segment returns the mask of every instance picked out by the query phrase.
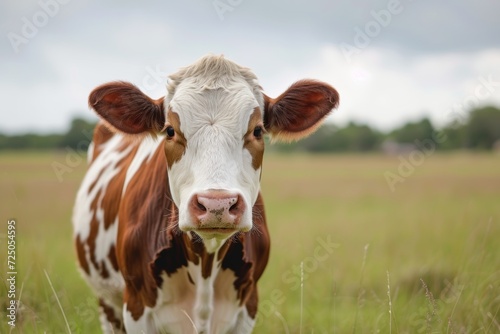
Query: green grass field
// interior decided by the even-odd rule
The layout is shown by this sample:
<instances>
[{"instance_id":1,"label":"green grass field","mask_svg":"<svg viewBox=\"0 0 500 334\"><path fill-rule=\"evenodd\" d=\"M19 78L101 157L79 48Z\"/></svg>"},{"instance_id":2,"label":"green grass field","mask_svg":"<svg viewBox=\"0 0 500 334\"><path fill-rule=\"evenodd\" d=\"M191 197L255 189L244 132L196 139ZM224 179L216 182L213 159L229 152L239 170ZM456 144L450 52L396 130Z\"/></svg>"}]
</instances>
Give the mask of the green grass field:
<instances>
[{"instance_id":1,"label":"green grass field","mask_svg":"<svg viewBox=\"0 0 500 334\"><path fill-rule=\"evenodd\" d=\"M386 171L397 173L399 158L375 155L289 156L268 155L265 159L262 186L272 241L271 260L259 285L260 311L255 333L500 333L500 156L491 154L452 153L431 155L392 191L383 176ZM51 165L54 161L66 164L67 155L59 153L0 153L1 256L0 333L9 333L6 263L7 220L16 218L17 248L17 296L22 301L13 333L68 333L68 326L72 333L96 333L100 331L96 302L77 270L70 219L74 197L85 170L85 162L71 161L60 182Z\"/></svg>"}]
</instances>

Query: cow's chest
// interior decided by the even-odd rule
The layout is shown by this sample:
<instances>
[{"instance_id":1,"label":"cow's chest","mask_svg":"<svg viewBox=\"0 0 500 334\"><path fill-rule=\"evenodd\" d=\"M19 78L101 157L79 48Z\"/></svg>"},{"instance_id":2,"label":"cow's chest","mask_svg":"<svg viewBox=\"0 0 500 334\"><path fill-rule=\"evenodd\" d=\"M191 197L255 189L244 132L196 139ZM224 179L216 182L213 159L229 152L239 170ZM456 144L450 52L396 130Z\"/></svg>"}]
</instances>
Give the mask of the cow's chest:
<instances>
[{"instance_id":1,"label":"cow's chest","mask_svg":"<svg viewBox=\"0 0 500 334\"><path fill-rule=\"evenodd\" d=\"M220 268L220 263L214 262L210 276L204 278L200 266L189 261L188 267L181 267L174 273L168 276L165 272L161 275L163 282L158 291L158 296L156 304L153 308L147 308L141 318L135 325L148 328L153 332L182 333L233 333L242 319L248 317L244 306L240 304L234 284L236 277L232 271Z\"/></svg>"}]
</instances>

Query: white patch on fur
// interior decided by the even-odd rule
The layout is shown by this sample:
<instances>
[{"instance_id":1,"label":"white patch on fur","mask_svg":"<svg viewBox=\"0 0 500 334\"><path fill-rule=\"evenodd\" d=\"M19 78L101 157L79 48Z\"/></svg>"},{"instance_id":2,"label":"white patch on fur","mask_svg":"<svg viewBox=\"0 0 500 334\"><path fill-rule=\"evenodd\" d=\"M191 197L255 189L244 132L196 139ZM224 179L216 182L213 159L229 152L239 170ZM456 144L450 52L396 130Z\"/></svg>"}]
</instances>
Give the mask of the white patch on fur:
<instances>
[{"instance_id":1,"label":"white patch on fur","mask_svg":"<svg viewBox=\"0 0 500 334\"><path fill-rule=\"evenodd\" d=\"M255 325L255 319L251 318L246 308L243 308L239 314L238 313L238 317L236 325L229 333L232 334L248 334L252 333L253 330Z\"/></svg>"},{"instance_id":2,"label":"white patch on fur","mask_svg":"<svg viewBox=\"0 0 500 334\"><path fill-rule=\"evenodd\" d=\"M87 154L87 163L89 166L92 160L94 151L94 147L95 145L93 141L91 141L88 147Z\"/></svg>"},{"instance_id":3,"label":"white patch on fur","mask_svg":"<svg viewBox=\"0 0 500 334\"><path fill-rule=\"evenodd\" d=\"M118 162L126 156L130 152L131 148L127 148L121 152L117 149L123 139L122 135L116 134L110 139L101 145L102 152L98 156L94 162L89 168L81 185L78 192L73 212L73 224L75 238L78 234L83 242L88 238L90 231L90 223L92 219L93 213L91 209L91 204L100 191L99 205L106 191L107 186L111 180L119 171L117 167ZM92 191L88 191L94 182L95 182ZM100 223L104 222L100 219Z\"/></svg>"},{"instance_id":4,"label":"white patch on fur","mask_svg":"<svg viewBox=\"0 0 500 334\"><path fill-rule=\"evenodd\" d=\"M139 147L127 171L127 172L123 188L122 195L125 194L126 189L130 181L140 168L144 162L149 160L154 154L159 145L163 142L164 139L161 135L156 138L152 138L148 137L143 138L139 145Z\"/></svg>"},{"instance_id":5,"label":"white patch on fur","mask_svg":"<svg viewBox=\"0 0 500 334\"><path fill-rule=\"evenodd\" d=\"M103 260L105 264L108 272L115 271L108 256L111 246L116 244L116 240L118 225L118 219L117 217L111 226L105 231L104 224L100 224L96 240L95 253L96 262L100 263ZM98 221L103 221L104 210L99 208L98 211L103 218Z\"/></svg>"},{"instance_id":6,"label":"white patch on fur","mask_svg":"<svg viewBox=\"0 0 500 334\"><path fill-rule=\"evenodd\" d=\"M157 331L156 330L151 321L152 309L148 307L145 307L144 312L140 318L136 320L132 317L130 313L127 309L127 305L128 304L124 303L123 308L123 319L125 328L128 333L162 333Z\"/></svg>"}]
</instances>

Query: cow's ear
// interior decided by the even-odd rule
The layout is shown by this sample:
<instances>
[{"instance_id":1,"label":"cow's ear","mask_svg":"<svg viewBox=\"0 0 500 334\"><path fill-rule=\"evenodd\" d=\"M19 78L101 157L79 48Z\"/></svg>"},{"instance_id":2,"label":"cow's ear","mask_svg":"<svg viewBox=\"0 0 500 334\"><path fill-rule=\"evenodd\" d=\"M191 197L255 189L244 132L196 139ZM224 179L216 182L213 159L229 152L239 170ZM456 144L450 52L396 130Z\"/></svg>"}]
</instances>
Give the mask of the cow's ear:
<instances>
[{"instance_id":1,"label":"cow's ear","mask_svg":"<svg viewBox=\"0 0 500 334\"><path fill-rule=\"evenodd\" d=\"M338 106L339 100L339 94L334 88L325 83L312 80L302 80L295 83L291 86L282 94L278 97L274 99L264 95L265 106L264 117L264 124L267 131L272 135L273 139L287 141L291 141L298 140L312 134L331 111Z\"/></svg>"},{"instance_id":2,"label":"cow's ear","mask_svg":"<svg viewBox=\"0 0 500 334\"><path fill-rule=\"evenodd\" d=\"M143 93L135 86L126 82L112 82L100 86L94 89L89 96L89 106L93 109L105 120L113 127L124 133L130 134L149 133L154 134L160 132L164 126L165 122L165 117L163 105L164 98L153 100Z\"/></svg>"}]
</instances>

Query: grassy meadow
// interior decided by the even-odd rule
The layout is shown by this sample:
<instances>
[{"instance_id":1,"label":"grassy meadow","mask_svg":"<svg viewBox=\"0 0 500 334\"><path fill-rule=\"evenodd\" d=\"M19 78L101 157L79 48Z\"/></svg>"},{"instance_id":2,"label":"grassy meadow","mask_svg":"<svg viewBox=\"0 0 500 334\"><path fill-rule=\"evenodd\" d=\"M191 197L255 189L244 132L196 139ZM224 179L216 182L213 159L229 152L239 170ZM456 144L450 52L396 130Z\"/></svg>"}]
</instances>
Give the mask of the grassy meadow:
<instances>
[{"instance_id":1,"label":"grassy meadow","mask_svg":"<svg viewBox=\"0 0 500 334\"><path fill-rule=\"evenodd\" d=\"M399 158L379 155L267 155L264 161L262 188L272 241L271 260L259 284L260 312L254 333L500 333L500 155L464 153L435 154L427 158L391 190L383 174L387 172L398 173ZM84 174L86 163L60 153L12 153L0 153L0 209L2 223L0 229L0 279L0 333L96 333L100 331L96 302L77 270L70 217L75 193ZM7 273L6 260L7 220L16 218L17 248L17 296L21 301L15 329L11 329L7 324ZM59 178L53 170L54 161L67 167Z\"/></svg>"}]
</instances>

